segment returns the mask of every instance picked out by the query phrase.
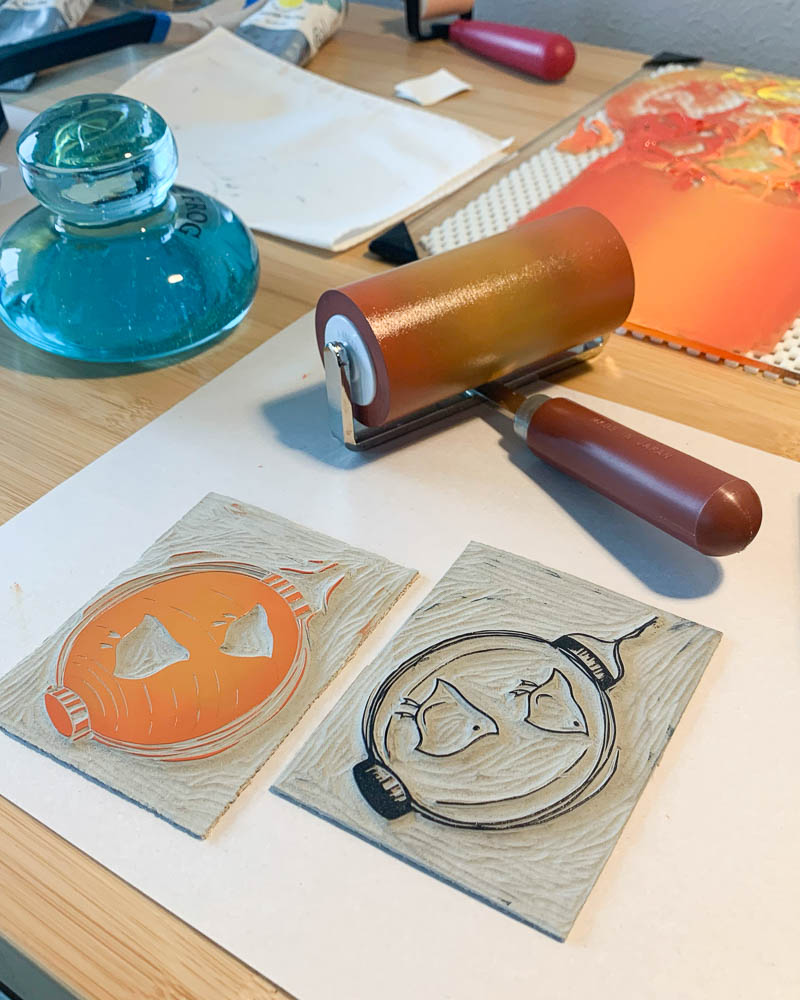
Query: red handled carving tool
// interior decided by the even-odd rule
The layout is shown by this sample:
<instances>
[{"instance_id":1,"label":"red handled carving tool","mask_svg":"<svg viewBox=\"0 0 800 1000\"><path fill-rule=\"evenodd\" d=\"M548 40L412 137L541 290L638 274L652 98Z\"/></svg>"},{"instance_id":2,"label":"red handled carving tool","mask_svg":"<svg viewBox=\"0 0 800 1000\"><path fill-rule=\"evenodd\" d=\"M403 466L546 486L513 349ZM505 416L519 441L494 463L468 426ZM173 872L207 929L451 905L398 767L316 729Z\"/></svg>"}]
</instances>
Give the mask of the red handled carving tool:
<instances>
[{"instance_id":1,"label":"red handled carving tool","mask_svg":"<svg viewBox=\"0 0 800 1000\"><path fill-rule=\"evenodd\" d=\"M546 81L558 81L567 75L575 62L575 50L569 39L560 34L529 28L472 19L473 0L406 0L406 22L409 33L418 40L437 38L448 39L480 55ZM437 22L423 27L423 21L458 14L455 20L448 22Z\"/></svg>"}]
</instances>

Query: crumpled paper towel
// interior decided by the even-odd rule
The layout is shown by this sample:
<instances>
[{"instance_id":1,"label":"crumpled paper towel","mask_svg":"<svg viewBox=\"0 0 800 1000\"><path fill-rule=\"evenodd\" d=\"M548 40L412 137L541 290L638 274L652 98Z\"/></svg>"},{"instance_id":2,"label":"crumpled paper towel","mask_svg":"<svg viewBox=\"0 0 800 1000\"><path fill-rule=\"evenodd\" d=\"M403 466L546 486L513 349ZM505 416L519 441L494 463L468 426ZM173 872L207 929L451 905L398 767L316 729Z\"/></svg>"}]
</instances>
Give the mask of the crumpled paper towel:
<instances>
[{"instance_id":1,"label":"crumpled paper towel","mask_svg":"<svg viewBox=\"0 0 800 1000\"><path fill-rule=\"evenodd\" d=\"M395 96L425 106L431 105L462 92L472 89L471 85L456 76L446 69L442 68L428 75L402 81L395 85Z\"/></svg>"}]
</instances>

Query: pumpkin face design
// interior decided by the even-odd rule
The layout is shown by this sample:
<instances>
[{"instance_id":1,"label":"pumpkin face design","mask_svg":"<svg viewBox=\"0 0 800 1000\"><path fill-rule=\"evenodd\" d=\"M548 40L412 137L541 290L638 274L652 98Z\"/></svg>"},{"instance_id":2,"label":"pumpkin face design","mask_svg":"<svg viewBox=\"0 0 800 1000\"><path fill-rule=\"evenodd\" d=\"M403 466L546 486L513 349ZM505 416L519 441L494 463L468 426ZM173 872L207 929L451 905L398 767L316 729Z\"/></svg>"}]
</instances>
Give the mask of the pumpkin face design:
<instances>
[{"instance_id":1,"label":"pumpkin face design","mask_svg":"<svg viewBox=\"0 0 800 1000\"><path fill-rule=\"evenodd\" d=\"M361 722L368 758L354 767L355 782L368 802L386 818L396 818L411 811L444 825L484 829L504 829L544 822L581 804L599 791L614 774L618 756L615 719L609 691L624 673L619 646L653 624L654 619L613 643L582 635L564 636L553 642L527 633L497 630L471 633L440 641L405 661L374 691Z\"/></svg>"},{"instance_id":2,"label":"pumpkin face design","mask_svg":"<svg viewBox=\"0 0 800 1000\"><path fill-rule=\"evenodd\" d=\"M124 583L87 609L78 625L66 639L57 658L55 682L44 694L45 709L56 730L71 740L90 739L128 753L164 760L193 760L213 755L230 748L281 710L297 689L308 661L307 622L314 612L299 589L282 575L241 563L205 562L181 566Z\"/></svg>"}]
</instances>

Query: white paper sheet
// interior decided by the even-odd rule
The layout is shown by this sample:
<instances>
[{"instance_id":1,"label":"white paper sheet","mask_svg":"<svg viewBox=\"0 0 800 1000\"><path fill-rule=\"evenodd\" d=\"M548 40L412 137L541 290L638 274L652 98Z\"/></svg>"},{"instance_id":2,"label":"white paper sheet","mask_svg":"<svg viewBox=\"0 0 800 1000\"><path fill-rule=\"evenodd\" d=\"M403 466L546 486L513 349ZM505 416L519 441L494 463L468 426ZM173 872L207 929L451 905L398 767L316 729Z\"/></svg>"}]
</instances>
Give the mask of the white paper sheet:
<instances>
[{"instance_id":1,"label":"white paper sheet","mask_svg":"<svg viewBox=\"0 0 800 1000\"><path fill-rule=\"evenodd\" d=\"M172 127L180 153L179 182L215 196L235 210L249 226L274 235L332 250L344 250L460 186L498 160L511 140L500 141L460 123L346 87L290 64L219 28L202 40L142 70L119 90L156 108Z\"/></svg>"},{"instance_id":2,"label":"white paper sheet","mask_svg":"<svg viewBox=\"0 0 800 1000\"><path fill-rule=\"evenodd\" d=\"M7 670L210 489L232 495L417 568L424 574L270 760L205 843L198 841L12 739L0 735L0 793L303 1000L420 1000L553 997L654 1000L787 1000L800 992L796 939L800 828L796 706L800 703L800 563L798 556L799 465L620 405L555 390L752 481L765 503L764 527L745 553L718 562L702 557L533 459L498 414L477 415L376 454L348 453L327 431L320 363L310 316L298 322L0 528L0 672ZM725 637L566 944L559 944L270 793L270 785L327 710L472 538L524 555L719 629Z\"/></svg>"}]
</instances>

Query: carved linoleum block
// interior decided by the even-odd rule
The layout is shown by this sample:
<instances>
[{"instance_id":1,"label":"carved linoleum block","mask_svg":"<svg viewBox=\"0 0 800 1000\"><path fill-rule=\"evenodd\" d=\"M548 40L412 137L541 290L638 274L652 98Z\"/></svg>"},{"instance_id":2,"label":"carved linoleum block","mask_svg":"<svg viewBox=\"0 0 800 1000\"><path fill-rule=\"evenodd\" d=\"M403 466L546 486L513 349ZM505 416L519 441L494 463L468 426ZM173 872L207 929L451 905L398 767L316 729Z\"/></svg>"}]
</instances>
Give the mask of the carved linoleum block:
<instances>
[{"instance_id":1,"label":"carved linoleum block","mask_svg":"<svg viewBox=\"0 0 800 1000\"><path fill-rule=\"evenodd\" d=\"M257 508L211 493L175 524L133 566L74 614L60 629L0 681L0 725L2 729L196 835L204 836L414 578L414 572Z\"/></svg>"},{"instance_id":2,"label":"carved linoleum block","mask_svg":"<svg viewBox=\"0 0 800 1000\"><path fill-rule=\"evenodd\" d=\"M720 639L720 633L509 553L472 542L371 667L363 672L277 781L273 790L457 887L561 940L568 934Z\"/></svg>"}]
</instances>

